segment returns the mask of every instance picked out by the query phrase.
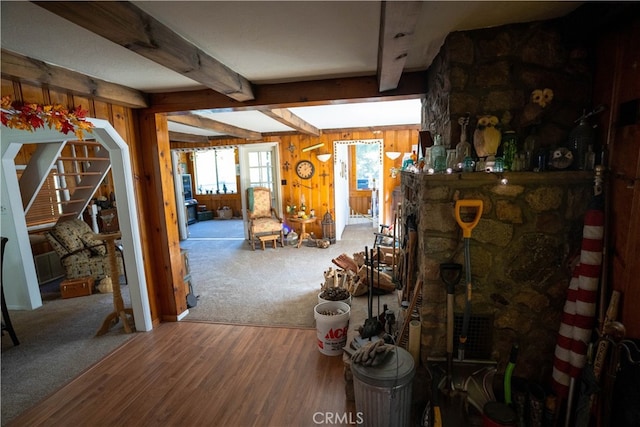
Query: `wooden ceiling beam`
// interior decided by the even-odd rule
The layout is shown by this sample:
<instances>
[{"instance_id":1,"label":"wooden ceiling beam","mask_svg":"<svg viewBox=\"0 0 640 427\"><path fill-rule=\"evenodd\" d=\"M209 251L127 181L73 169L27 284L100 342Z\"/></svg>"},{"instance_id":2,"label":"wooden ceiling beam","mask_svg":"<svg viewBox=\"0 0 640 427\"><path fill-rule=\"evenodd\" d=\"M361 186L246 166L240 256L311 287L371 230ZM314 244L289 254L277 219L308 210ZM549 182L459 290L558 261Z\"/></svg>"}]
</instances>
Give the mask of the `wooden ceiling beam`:
<instances>
[{"instance_id":1,"label":"wooden ceiling beam","mask_svg":"<svg viewBox=\"0 0 640 427\"><path fill-rule=\"evenodd\" d=\"M419 1L382 1L378 53L378 68L377 73L380 92L397 89L407 58L408 52L412 44L416 26L423 2Z\"/></svg>"},{"instance_id":2,"label":"wooden ceiling beam","mask_svg":"<svg viewBox=\"0 0 640 427\"><path fill-rule=\"evenodd\" d=\"M173 92L149 94L151 106L149 112L162 113L209 109L253 110L260 106L271 108L286 108L302 106L339 104L361 102L383 101L420 98L427 93L427 71L419 72L403 73L396 89L381 93L378 89L377 76L371 76L343 78L298 82L258 85L254 85L255 100L240 103L223 96L213 90L202 90L190 91L187 97L184 92Z\"/></svg>"},{"instance_id":3,"label":"wooden ceiling beam","mask_svg":"<svg viewBox=\"0 0 640 427\"><path fill-rule=\"evenodd\" d=\"M170 142L198 143L208 143L208 137L203 135L198 135L180 132L169 131L169 138Z\"/></svg>"},{"instance_id":4,"label":"wooden ceiling beam","mask_svg":"<svg viewBox=\"0 0 640 427\"><path fill-rule=\"evenodd\" d=\"M322 131L293 113L289 109L281 108L272 109L262 108L259 111L285 125L295 129L301 133L313 136L320 136Z\"/></svg>"},{"instance_id":5,"label":"wooden ceiling beam","mask_svg":"<svg viewBox=\"0 0 640 427\"><path fill-rule=\"evenodd\" d=\"M45 1L34 1L37 5L63 18L126 48L142 56L204 85L237 101L246 101L254 98L250 82L245 78L192 44L169 28L131 3L124 1L73 2Z\"/></svg>"},{"instance_id":6,"label":"wooden ceiling beam","mask_svg":"<svg viewBox=\"0 0 640 427\"><path fill-rule=\"evenodd\" d=\"M72 92L83 96L90 95L100 100L132 108L145 108L150 105L145 94L133 89L94 78L72 71L1 49L1 72L3 78L24 82L42 84Z\"/></svg>"},{"instance_id":7,"label":"wooden ceiling beam","mask_svg":"<svg viewBox=\"0 0 640 427\"><path fill-rule=\"evenodd\" d=\"M171 115L167 116L167 120L173 122L195 127L198 128L211 130L222 134L245 139L254 140L263 138L261 133L241 128L193 114L183 114L181 115Z\"/></svg>"}]
</instances>

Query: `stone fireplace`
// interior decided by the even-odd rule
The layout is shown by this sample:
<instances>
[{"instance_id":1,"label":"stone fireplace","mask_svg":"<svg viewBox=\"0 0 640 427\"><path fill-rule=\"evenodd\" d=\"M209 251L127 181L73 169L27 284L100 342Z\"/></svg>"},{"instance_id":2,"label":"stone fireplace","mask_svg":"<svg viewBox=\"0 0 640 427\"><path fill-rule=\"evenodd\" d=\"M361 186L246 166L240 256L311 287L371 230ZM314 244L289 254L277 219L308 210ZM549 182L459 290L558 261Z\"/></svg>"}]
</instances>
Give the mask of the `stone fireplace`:
<instances>
[{"instance_id":1,"label":"stone fireplace","mask_svg":"<svg viewBox=\"0 0 640 427\"><path fill-rule=\"evenodd\" d=\"M414 214L418 233L417 275L423 280L421 314L422 330L421 361L446 356L446 289L439 276L439 264L447 262L465 264L462 233L453 215L456 199L482 199L485 213L473 233L471 242L472 284L472 314L484 320L483 328L489 327L489 356L504 369L513 342L520 345L520 354L515 374L536 381L545 382L550 376L556 337L571 273L568 263L579 246L582 235L582 220L593 191L593 172L561 170L549 172L515 172L499 174L479 172L432 175L402 172L403 220ZM473 133L480 115L493 115L500 119L501 126L515 131L521 148L525 138L535 133L537 152L548 152L567 144L569 133L583 113L591 109L592 55L579 27L569 18L453 33L448 36L428 72L429 89L423 107L423 129L441 135L445 148L454 148L461 139L460 118L469 117L467 139L473 147ZM544 106L533 102L532 93L550 88L554 98ZM462 314L465 300L463 275L455 296L455 312Z\"/></svg>"},{"instance_id":2,"label":"stone fireplace","mask_svg":"<svg viewBox=\"0 0 640 427\"><path fill-rule=\"evenodd\" d=\"M420 316L422 324L421 357L423 364L430 358L446 357L446 288L440 277L440 264L453 262L465 265L462 233L453 214L456 199L478 199L483 201L484 209L479 223L473 230L470 244L472 281L472 315L492 320L487 324L490 354L486 356L505 368L512 344L518 342L520 349L516 374L534 381L541 381L549 377L557 333L571 273L569 260L579 247L582 236L582 220L593 191L593 173L577 172L518 172L498 174L481 172L437 175L402 173L403 219L414 216L417 228L418 244L416 264L418 276L422 281ZM462 314L465 304L464 273L456 291L454 312Z\"/></svg>"}]
</instances>

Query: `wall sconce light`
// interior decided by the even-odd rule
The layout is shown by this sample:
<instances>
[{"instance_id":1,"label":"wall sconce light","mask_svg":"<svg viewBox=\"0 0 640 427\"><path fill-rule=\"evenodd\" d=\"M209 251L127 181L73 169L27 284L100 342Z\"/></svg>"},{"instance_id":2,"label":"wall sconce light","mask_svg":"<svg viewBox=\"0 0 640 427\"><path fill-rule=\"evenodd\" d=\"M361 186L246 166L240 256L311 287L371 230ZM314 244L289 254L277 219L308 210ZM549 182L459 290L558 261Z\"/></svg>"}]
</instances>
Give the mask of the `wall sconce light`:
<instances>
[{"instance_id":1,"label":"wall sconce light","mask_svg":"<svg viewBox=\"0 0 640 427\"><path fill-rule=\"evenodd\" d=\"M320 162L325 163L331 158L331 154L329 153L325 153L321 154L317 154L316 157Z\"/></svg>"},{"instance_id":2,"label":"wall sconce light","mask_svg":"<svg viewBox=\"0 0 640 427\"><path fill-rule=\"evenodd\" d=\"M401 153L402 152L394 151L386 151L385 154L389 159L394 160L395 160L400 157Z\"/></svg>"},{"instance_id":3,"label":"wall sconce light","mask_svg":"<svg viewBox=\"0 0 640 427\"><path fill-rule=\"evenodd\" d=\"M324 143L319 143L302 149L301 151L304 152L310 151L321 147L324 146Z\"/></svg>"}]
</instances>

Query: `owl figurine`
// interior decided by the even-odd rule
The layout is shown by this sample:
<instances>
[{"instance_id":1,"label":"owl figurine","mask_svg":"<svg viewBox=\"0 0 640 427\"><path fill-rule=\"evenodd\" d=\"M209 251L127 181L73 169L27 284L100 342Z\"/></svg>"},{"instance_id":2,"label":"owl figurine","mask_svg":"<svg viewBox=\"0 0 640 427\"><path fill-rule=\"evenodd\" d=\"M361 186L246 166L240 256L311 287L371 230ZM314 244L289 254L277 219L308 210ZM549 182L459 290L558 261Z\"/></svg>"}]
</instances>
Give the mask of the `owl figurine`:
<instances>
[{"instance_id":1,"label":"owl figurine","mask_svg":"<svg viewBox=\"0 0 640 427\"><path fill-rule=\"evenodd\" d=\"M551 155L550 161L549 161L552 168L561 170L562 169L567 169L573 162L573 155L572 151L565 147L561 147L554 150Z\"/></svg>"},{"instance_id":2,"label":"owl figurine","mask_svg":"<svg viewBox=\"0 0 640 427\"><path fill-rule=\"evenodd\" d=\"M473 139L474 147L478 156L482 158L490 156L495 156L501 141L501 132L497 127L499 121L496 116L486 115L478 117L478 123L473 135Z\"/></svg>"}]
</instances>

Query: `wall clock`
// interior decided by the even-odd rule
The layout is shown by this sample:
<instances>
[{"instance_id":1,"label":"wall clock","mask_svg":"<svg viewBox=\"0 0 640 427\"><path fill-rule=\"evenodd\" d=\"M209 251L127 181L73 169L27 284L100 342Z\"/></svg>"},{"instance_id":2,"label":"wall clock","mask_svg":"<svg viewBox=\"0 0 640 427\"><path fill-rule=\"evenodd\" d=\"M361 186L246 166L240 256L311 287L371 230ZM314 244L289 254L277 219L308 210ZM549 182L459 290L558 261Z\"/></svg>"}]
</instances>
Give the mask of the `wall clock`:
<instances>
[{"instance_id":1,"label":"wall clock","mask_svg":"<svg viewBox=\"0 0 640 427\"><path fill-rule=\"evenodd\" d=\"M310 179L314 175L315 169L314 164L307 160L302 160L297 163L296 168L296 172L298 176L302 179Z\"/></svg>"}]
</instances>

